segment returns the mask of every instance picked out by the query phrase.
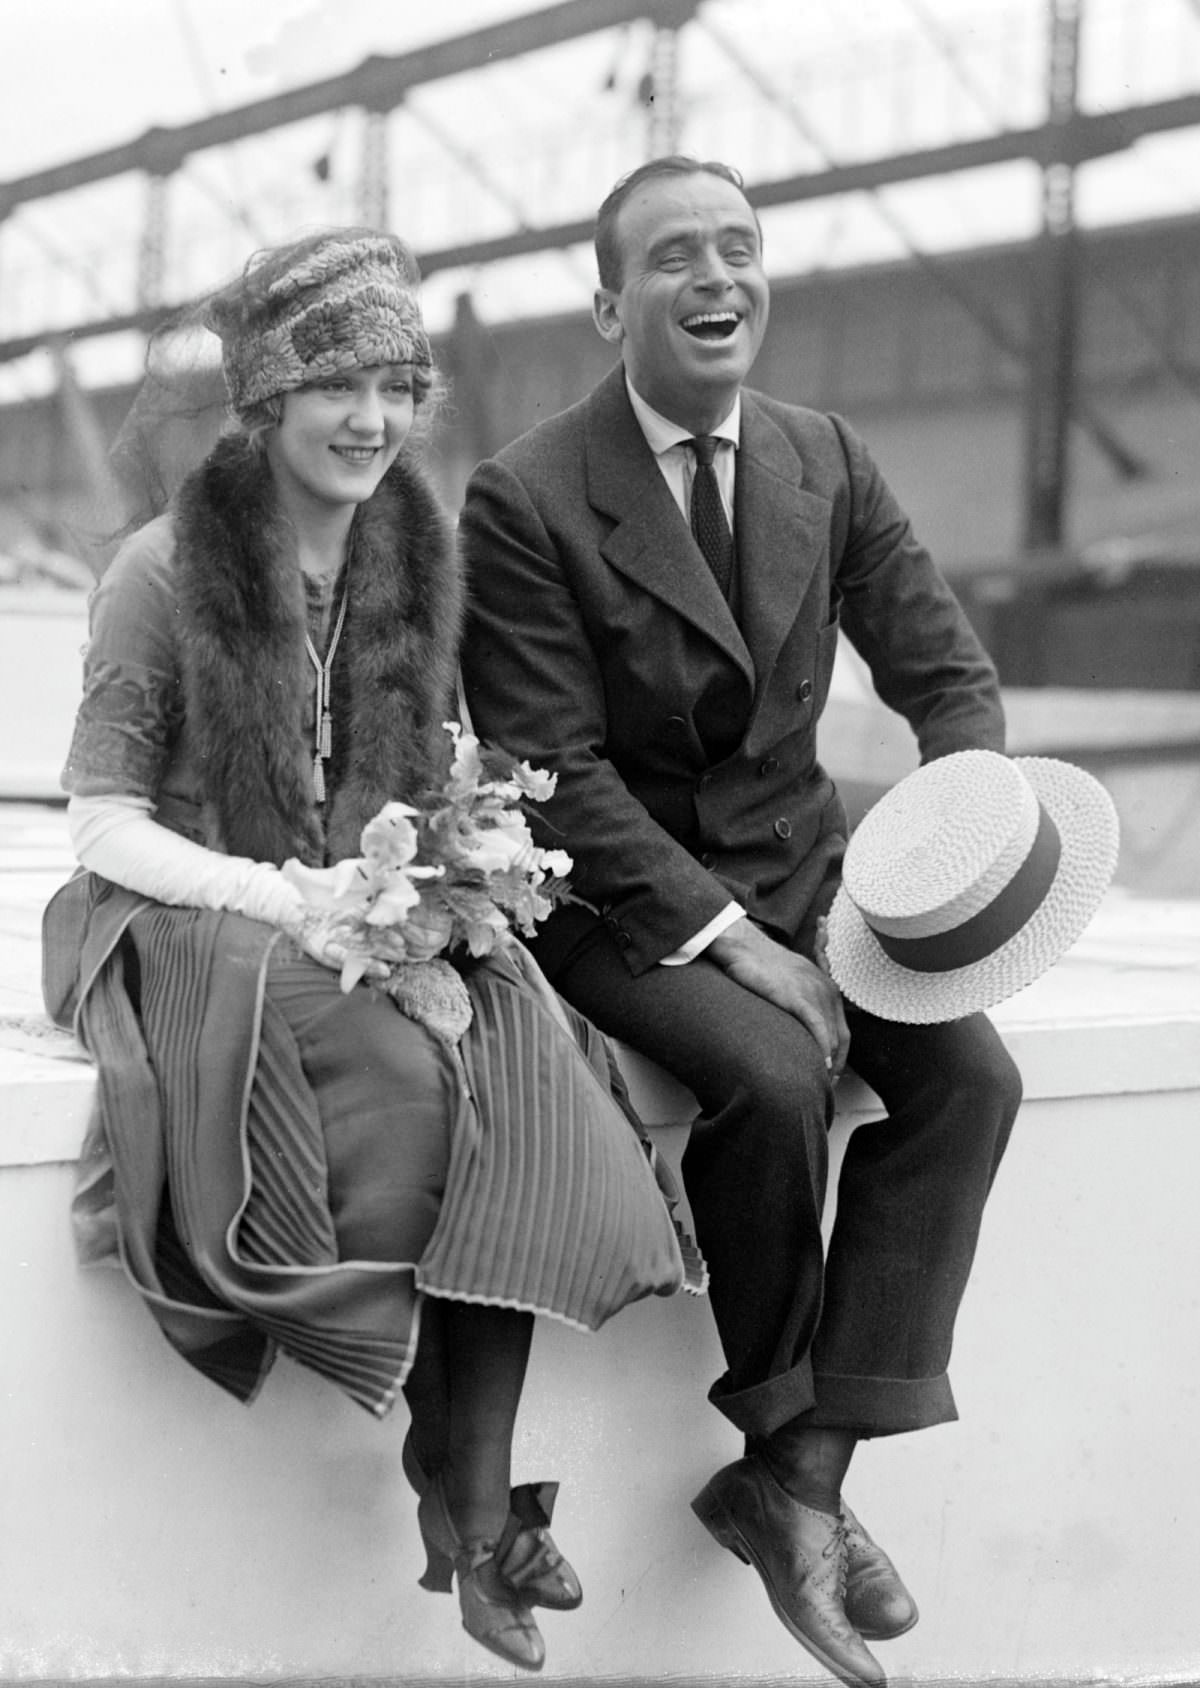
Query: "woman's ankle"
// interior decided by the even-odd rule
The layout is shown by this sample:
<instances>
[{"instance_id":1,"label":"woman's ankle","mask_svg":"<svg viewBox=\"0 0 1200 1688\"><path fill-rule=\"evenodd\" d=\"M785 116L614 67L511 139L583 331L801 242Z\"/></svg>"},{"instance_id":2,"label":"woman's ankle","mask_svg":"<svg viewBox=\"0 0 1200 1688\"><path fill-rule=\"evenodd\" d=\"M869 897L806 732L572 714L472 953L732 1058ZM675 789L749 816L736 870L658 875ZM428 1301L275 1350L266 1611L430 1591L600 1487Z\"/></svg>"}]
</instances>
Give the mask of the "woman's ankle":
<instances>
[{"instance_id":1,"label":"woman's ankle","mask_svg":"<svg viewBox=\"0 0 1200 1688\"><path fill-rule=\"evenodd\" d=\"M447 1511L454 1529L463 1542L498 1541L507 1521L509 1509L509 1493L507 1480L480 1483L477 1474L463 1474L455 1469L452 1457L448 1457L441 1469L441 1478Z\"/></svg>"}]
</instances>

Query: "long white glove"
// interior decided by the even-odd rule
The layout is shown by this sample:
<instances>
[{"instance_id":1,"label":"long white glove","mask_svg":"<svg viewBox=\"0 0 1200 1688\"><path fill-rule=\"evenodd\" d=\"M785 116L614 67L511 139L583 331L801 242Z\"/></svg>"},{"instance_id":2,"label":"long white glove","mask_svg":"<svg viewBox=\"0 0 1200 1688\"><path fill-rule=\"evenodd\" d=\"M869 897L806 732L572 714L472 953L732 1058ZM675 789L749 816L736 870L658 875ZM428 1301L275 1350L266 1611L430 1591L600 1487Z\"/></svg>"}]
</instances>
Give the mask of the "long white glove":
<instances>
[{"instance_id":1,"label":"long white glove","mask_svg":"<svg viewBox=\"0 0 1200 1688\"><path fill-rule=\"evenodd\" d=\"M305 906L301 894L274 865L222 853L186 839L154 820L151 801L128 793L90 797L72 796L68 806L68 827L76 857L86 868L132 891L169 905L233 912L271 924L300 938Z\"/></svg>"}]
</instances>

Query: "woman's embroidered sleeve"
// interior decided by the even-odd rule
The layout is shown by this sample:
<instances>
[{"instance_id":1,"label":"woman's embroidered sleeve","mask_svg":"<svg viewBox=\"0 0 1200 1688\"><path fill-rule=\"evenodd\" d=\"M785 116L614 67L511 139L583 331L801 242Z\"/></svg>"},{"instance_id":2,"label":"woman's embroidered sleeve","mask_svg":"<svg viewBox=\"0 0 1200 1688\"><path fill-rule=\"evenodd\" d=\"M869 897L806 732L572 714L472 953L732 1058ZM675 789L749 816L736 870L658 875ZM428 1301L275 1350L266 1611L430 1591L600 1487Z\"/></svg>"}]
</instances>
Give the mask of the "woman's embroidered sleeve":
<instances>
[{"instance_id":1,"label":"woman's embroidered sleeve","mask_svg":"<svg viewBox=\"0 0 1200 1688\"><path fill-rule=\"evenodd\" d=\"M63 777L65 790L86 796L120 792L152 798L156 795L177 712L178 684L173 678L129 661L115 661L89 655L85 668L84 695L76 719L73 737Z\"/></svg>"},{"instance_id":2,"label":"woman's embroidered sleeve","mask_svg":"<svg viewBox=\"0 0 1200 1688\"><path fill-rule=\"evenodd\" d=\"M124 793L154 799L182 717L181 690L173 636L174 604L169 578L157 549L139 545L137 535L111 565L92 598L90 639L85 659L83 695L62 780L67 792L82 796Z\"/></svg>"}]
</instances>

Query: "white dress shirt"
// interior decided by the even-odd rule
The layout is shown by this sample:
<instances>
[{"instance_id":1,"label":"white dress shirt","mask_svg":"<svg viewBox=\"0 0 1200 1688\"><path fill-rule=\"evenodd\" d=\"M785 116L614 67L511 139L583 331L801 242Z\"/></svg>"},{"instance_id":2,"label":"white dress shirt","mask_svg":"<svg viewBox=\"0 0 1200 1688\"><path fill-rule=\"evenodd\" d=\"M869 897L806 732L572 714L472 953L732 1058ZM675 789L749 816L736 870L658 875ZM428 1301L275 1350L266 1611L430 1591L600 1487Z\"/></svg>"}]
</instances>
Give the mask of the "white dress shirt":
<instances>
[{"instance_id":1,"label":"white dress shirt","mask_svg":"<svg viewBox=\"0 0 1200 1688\"><path fill-rule=\"evenodd\" d=\"M690 528L690 499L695 470L695 458L687 443L695 436L655 411L627 381L627 389L635 415L678 508ZM739 393L727 417L711 433L719 442L713 464L725 515L732 533L734 511L735 453L740 441L741 402Z\"/></svg>"}]
</instances>

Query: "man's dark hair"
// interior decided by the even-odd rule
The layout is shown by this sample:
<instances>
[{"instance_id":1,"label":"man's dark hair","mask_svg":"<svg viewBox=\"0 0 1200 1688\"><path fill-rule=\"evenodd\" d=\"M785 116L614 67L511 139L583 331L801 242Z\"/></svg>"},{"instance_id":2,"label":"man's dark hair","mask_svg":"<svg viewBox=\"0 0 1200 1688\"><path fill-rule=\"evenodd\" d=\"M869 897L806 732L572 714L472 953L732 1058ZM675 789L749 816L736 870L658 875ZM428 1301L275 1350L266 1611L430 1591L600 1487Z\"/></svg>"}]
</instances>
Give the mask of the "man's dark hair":
<instances>
[{"instance_id":1,"label":"man's dark hair","mask_svg":"<svg viewBox=\"0 0 1200 1688\"><path fill-rule=\"evenodd\" d=\"M606 289L617 290L622 285L623 259L616 227L621 208L633 192L645 182L657 178L707 173L725 180L744 193L744 179L738 170L719 161L702 161L686 155L674 154L653 159L641 165L618 180L599 208L594 235L594 241L600 285Z\"/></svg>"}]
</instances>

